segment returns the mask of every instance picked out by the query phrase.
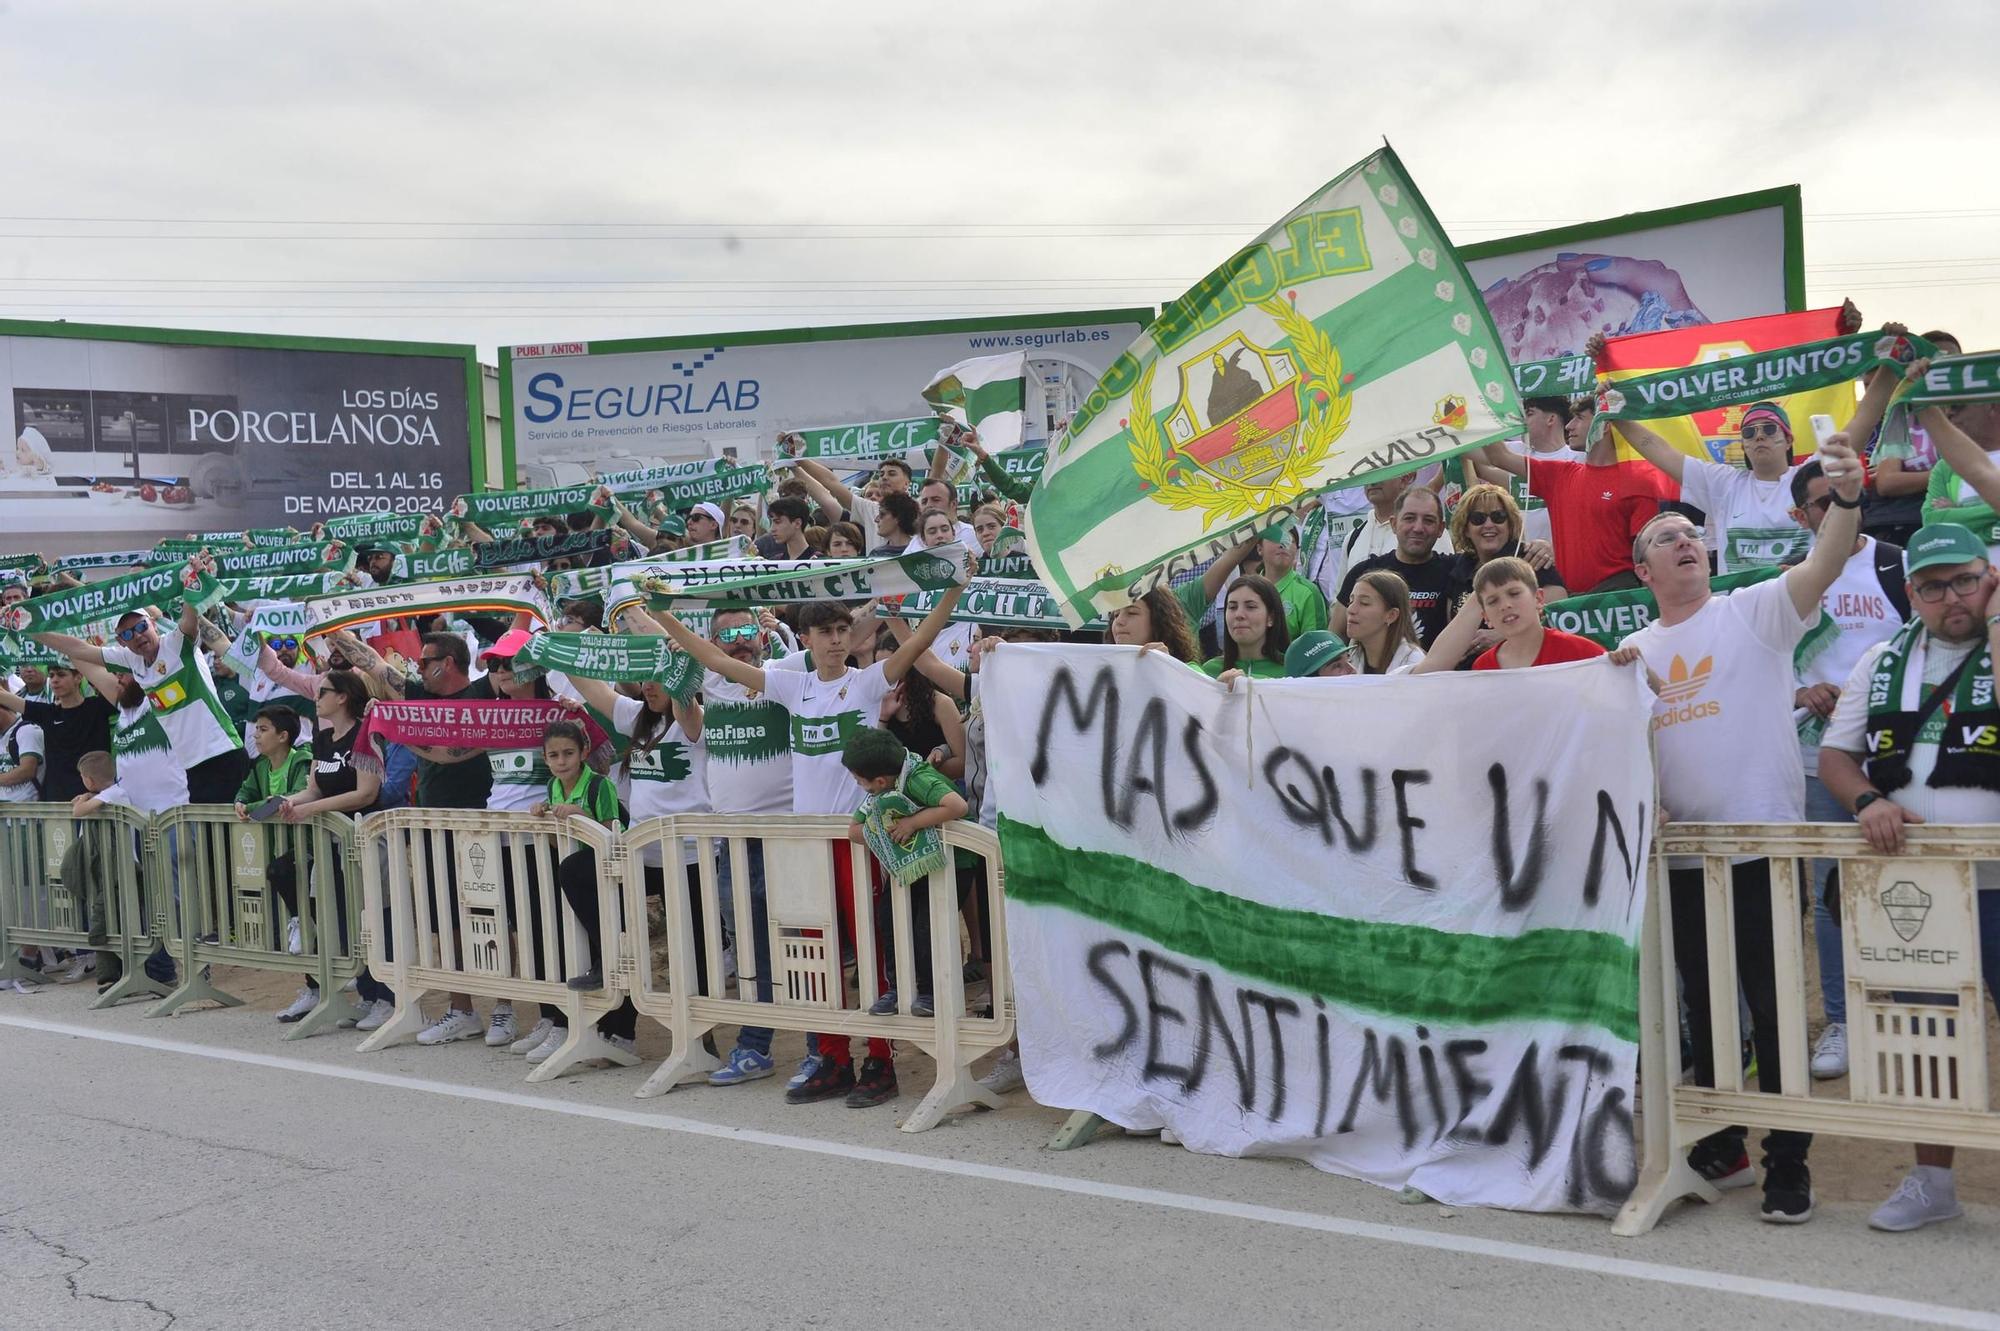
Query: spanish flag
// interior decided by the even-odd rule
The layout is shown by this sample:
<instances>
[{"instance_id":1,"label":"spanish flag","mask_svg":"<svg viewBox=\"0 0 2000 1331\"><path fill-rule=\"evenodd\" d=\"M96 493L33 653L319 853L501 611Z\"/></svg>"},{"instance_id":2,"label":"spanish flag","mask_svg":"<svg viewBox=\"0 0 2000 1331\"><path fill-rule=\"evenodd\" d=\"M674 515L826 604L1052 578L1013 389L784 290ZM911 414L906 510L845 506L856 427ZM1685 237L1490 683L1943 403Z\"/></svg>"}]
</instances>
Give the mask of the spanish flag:
<instances>
[{"instance_id":1,"label":"spanish flag","mask_svg":"<svg viewBox=\"0 0 2000 1331\"><path fill-rule=\"evenodd\" d=\"M1597 371L1611 382L1839 336L1839 306L1638 334L1609 339ZM1646 421L1647 425L1689 456L1741 465L1740 424L1748 403L1681 417ZM1850 383L1773 399L1791 422L1794 458L1808 456L1817 448L1809 417L1824 413L1843 426L1855 411L1858 396ZM1620 435L1618 439L1620 459L1638 459L1638 455Z\"/></svg>"}]
</instances>

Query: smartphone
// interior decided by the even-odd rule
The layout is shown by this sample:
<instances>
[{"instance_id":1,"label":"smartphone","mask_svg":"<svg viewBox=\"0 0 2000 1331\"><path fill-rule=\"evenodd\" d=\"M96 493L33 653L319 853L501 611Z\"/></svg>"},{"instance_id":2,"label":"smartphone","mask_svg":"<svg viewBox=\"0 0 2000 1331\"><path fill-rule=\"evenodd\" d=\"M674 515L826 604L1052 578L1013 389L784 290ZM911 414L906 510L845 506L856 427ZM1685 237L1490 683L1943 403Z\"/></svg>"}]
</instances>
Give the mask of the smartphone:
<instances>
[{"instance_id":1,"label":"smartphone","mask_svg":"<svg viewBox=\"0 0 2000 1331\"><path fill-rule=\"evenodd\" d=\"M251 820L260 822L269 820L278 814L284 802L283 797L273 796L249 808L248 815Z\"/></svg>"}]
</instances>

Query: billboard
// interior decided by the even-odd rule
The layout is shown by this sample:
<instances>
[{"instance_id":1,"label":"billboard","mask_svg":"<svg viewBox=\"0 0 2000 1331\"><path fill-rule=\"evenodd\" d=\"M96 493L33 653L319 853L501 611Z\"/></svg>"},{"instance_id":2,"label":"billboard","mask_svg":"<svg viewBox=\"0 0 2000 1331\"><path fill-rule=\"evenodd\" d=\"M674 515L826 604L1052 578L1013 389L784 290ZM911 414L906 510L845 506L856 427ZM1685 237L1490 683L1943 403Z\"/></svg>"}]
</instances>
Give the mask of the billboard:
<instances>
[{"instance_id":1,"label":"billboard","mask_svg":"<svg viewBox=\"0 0 2000 1331\"><path fill-rule=\"evenodd\" d=\"M704 336L527 345L501 349L503 457L526 484L578 482L591 467L628 467L731 453L744 461L771 457L780 431L911 418L928 412L919 392L939 369L972 357L1026 350L1030 374L1025 443L1044 442L1056 421L1067 418L1107 367L1155 315L1151 308L952 321L774 330Z\"/></svg>"},{"instance_id":2,"label":"billboard","mask_svg":"<svg viewBox=\"0 0 2000 1331\"><path fill-rule=\"evenodd\" d=\"M1614 336L1802 310L1805 299L1800 190L1795 185L1460 247L1459 252L1494 318L1505 353L1515 365L1581 354L1591 333Z\"/></svg>"},{"instance_id":3,"label":"billboard","mask_svg":"<svg viewBox=\"0 0 2000 1331\"><path fill-rule=\"evenodd\" d=\"M13 416L11 446L0 446L0 551L18 549L56 554L203 531L308 525L331 515L417 505L435 509L482 481L483 411L474 349L464 346L0 321L0 392Z\"/></svg>"}]
</instances>

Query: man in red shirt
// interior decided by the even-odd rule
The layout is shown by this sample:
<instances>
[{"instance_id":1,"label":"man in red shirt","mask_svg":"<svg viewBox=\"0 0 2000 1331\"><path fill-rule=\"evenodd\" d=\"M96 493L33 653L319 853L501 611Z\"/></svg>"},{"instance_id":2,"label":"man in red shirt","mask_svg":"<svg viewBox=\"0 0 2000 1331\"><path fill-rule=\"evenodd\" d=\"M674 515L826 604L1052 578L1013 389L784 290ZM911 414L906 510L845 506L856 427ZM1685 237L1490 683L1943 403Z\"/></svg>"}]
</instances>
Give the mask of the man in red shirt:
<instances>
[{"instance_id":1,"label":"man in red shirt","mask_svg":"<svg viewBox=\"0 0 2000 1331\"><path fill-rule=\"evenodd\" d=\"M1487 446L1479 468L1482 478L1506 485L1510 477L1525 477L1530 493L1545 501L1549 515L1558 571L1572 595L1638 587L1631 554L1633 539L1665 502L1680 498L1677 485L1644 461L1619 461L1616 440L1608 430L1590 444L1582 462L1566 461L1514 453L1501 444ZM1594 420L1595 399L1587 396L1576 400L1565 432L1573 448L1581 448Z\"/></svg>"}]
</instances>

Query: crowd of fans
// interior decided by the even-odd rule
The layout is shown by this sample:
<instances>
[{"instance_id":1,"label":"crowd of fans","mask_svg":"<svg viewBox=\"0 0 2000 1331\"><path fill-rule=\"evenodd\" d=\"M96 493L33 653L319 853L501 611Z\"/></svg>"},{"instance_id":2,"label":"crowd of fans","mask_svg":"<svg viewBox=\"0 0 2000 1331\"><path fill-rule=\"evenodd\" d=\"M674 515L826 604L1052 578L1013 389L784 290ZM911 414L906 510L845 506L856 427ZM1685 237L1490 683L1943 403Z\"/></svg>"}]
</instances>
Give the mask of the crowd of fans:
<instances>
[{"instance_id":1,"label":"crowd of fans","mask_svg":"<svg viewBox=\"0 0 2000 1331\"><path fill-rule=\"evenodd\" d=\"M2000 822L2000 756L1955 738L1994 710L1991 641L2000 628L2000 571L1964 512L2000 502L2000 403L1930 409L1883 431L1897 375L1878 371L1840 433L1811 453L1777 404L1743 408L1726 461L1688 458L1641 424L1592 431L1593 399L1529 398L1523 439L1457 462L1370 483L1359 498L1336 491L1088 631L954 623L955 590L913 625L878 604L716 605L704 625L638 608L607 624L601 598L563 600L556 628L664 635L703 668L699 695L680 700L659 684L567 678L525 659L526 622L443 616L331 634L314 661L294 637L265 640L251 679L220 659L253 607L124 613L107 643L37 634L56 663L17 666L0 697L0 801L71 802L80 815L109 802L151 812L187 803L234 804L242 817L273 800L282 819L400 807L507 810L610 824L676 812L841 814L893 790L909 805L886 829L897 843L957 817L995 822L985 765L980 663L1010 641L1100 641L1159 652L1236 688L1240 680L1527 668L1606 654L1605 646L1546 626L1542 608L1565 597L1645 589L1656 604L1651 623L1609 653L1644 670L1659 696L1654 722L1663 813L1674 820L1858 822L1873 847L1895 853L1911 824ZM536 514L523 528L550 536L612 525L644 554L742 536L764 560L858 559L960 543L983 558L1003 551L1032 489L1001 470L968 433L982 489L892 456L862 475L829 460L793 456L774 492L658 518L600 488L588 511ZM578 721L551 724L538 750L356 745L369 706L389 699L566 698ZM1781 1071L1767 860L1735 865L1735 938L1755 1081L1776 1091ZM789 1100L875 1105L897 1095L892 1046L872 1039L858 1070L845 1037L817 1035L788 1083ZM1674 866L1670 891L1694 1078L1713 1084L1704 897L1699 869ZM1826 1024L1810 1056L1815 1078L1846 1073L1845 1014L1836 875L1816 865L1811 900ZM529 1023L503 1002L482 1019L456 994L418 1043L477 1039L538 1061L568 1036L554 1006ZM1907 1230L1958 1214L1947 1148L1918 1146L1916 1166L1873 1217L1878 1229ZM1772 1132L1763 1143L1763 1218L1795 1224L1814 1212L1806 1133ZM582 850L560 864L560 888L590 940L594 962L571 986L601 987L594 858ZM1740 1126L1704 1139L1691 1163L1720 1188L1757 1182ZM730 1086L774 1075L770 1031L744 1028L710 1081ZM863 892L834 852L842 933L880 926L884 879ZM937 977L920 940L917 995L889 991L885 945L879 1011L932 1012ZM2000 890L1982 891L1980 914L1988 988L2000 980ZM769 997L761 856L749 858L760 996ZM363 974L361 1029L389 1020L394 995ZM84 954L32 958L56 979L82 981L99 962ZM965 981L981 976L990 921L968 917ZM605 1041L629 1053L635 1017L628 1003L599 1023ZM361 567L375 583L395 580L395 550L363 548ZM1011 1051L984 1078L1001 1093L1024 1084ZM380 630L415 630L415 660L384 650ZM297 1021L325 999L310 984L277 1019ZM1773 576L1719 593L1712 577L1762 568ZM976 906L977 867L962 867L961 904ZM668 892L673 866L648 866L650 890ZM611 737L611 753L594 752L585 718ZM148 975L172 982L172 960L149 958ZM272 879L295 916L296 887ZM8 603L45 589L13 584Z\"/></svg>"}]
</instances>

